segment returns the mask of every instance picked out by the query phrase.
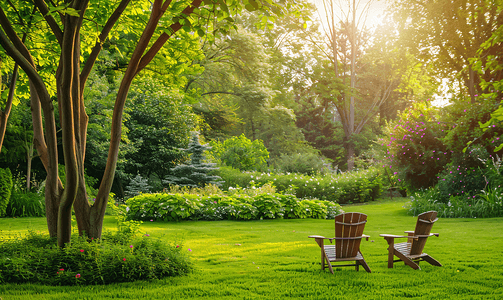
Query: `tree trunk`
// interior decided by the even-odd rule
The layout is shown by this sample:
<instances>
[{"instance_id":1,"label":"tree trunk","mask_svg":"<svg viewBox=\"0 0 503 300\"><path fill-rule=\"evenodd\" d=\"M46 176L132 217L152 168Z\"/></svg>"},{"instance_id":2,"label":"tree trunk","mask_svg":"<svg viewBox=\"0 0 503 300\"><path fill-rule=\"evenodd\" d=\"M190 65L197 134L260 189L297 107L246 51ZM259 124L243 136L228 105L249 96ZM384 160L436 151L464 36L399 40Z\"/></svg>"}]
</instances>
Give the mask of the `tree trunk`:
<instances>
[{"instance_id":1,"label":"tree trunk","mask_svg":"<svg viewBox=\"0 0 503 300\"><path fill-rule=\"evenodd\" d=\"M476 100L475 95L475 89L474 78L475 74L473 69L472 68L470 64L468 67L468 70L469 80L468 84L471 102L472 105L475 104Z\"/></svg>"},{"instance_id":2,"label":"tree trunk","mask_svg":"<svg viewBox=\"0 0 503 300\"><path fill-rule=\"evenodd\" d=\"M26 149L27 153L26 156L27 162L26 181L26 191L29 192L31 188L31 170L33 155L33 143L29 144L29 146L26 140L25 142L27 145L26 144Z\"/></svg>"},{"instance_id":3,"label":"tree trunk","mask_svg":"<svg viewBox=\"0 0 503 300\"><path fill-rule=\"evenodd\" d=\"M349 171L353 170L354 166L354 160L355 152L354 145L350 142L348 142L346 147L347 155L347 159L348 171Z\"/></svg>"},{"instance_id":4,"label":"tree trunk","mask_svg":"<svg viewBox=\"0 0 503 300\"><path fill-rule=\"evenodd\" d=\"M2 148L3 142L5 135L7 123L7 121L9 117L12 106L15 90L16 83L18 75L18 65L17 62L14 66L13 72L9 86L9 92L4 111L0 111L0 153Z\"/></svg>"}]
</instances>

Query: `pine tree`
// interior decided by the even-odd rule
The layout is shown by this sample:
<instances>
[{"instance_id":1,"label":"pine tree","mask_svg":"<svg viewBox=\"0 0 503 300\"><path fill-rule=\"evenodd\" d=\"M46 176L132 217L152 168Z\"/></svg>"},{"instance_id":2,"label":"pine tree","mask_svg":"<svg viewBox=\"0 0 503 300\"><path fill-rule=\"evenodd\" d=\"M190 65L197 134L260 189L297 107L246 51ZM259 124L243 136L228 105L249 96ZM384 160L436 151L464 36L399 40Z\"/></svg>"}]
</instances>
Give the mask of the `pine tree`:
<instances>
[{"instance_id":1,"label":"pine tree","mask_svg":"<svg viewBox=\"0 0 503 300\"><path fill-rule=\"evenodd\" d=\"M125 197L126 199L131 198L138 195L142 193L147 193L151 192L152 188L148 183L148 180L144 178L139 174L134 178L132 179L130 183L126 188L125 193L124 191Z\"/></svg>"},{"instance_id":2,"label":"pine tree","mask_svg":"<svg viewBox=\"0 0 503 300\"><path fill-rule=\"evenodd\" d=\"M210 172L218 169L215 163L211 163L205 162L205 158L204 151L212 149L207 145L202 145L199 140L199 134L195 131L192 136L187 149L182 149L190 155L190 159L187 164L178 165L170 171L174 174L165 177L164 184L173 185L195 187L204 187L205 185L212 184L219 186L223 182L219 181L221 177L214 175L209 175Z\"/></svg>"}]
</instances>

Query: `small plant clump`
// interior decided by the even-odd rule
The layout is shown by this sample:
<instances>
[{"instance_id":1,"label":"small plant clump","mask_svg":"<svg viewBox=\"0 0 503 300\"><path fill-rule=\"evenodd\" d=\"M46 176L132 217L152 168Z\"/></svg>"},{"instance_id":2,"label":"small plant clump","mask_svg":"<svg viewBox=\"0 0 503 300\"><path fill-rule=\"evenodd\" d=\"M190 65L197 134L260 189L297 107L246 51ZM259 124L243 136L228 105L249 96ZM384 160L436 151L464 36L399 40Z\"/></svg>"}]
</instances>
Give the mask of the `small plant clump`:
<instances>
[{"instance_id":1,"label":"small plant clump","mask_svg":"<svg viewBox=\"0 0 503 300\"><path fill-rule=\"evenodd\" d=\"M139 223L130 222L122 222L119 231L104 233L102 239L89 241L82 237L72 237L71 243L62 248L58 247L56 241L45 234L30 232L26 237L9 240L3 240L0 244L0 283L36 283L55 286L66 285L92 285L155 279L171 276L180 276L188 273L192 269L187 250L182 250L181 244L167 243L158 239L151 238L148 234L137 237Z\"/></svg>"}]
</instances>

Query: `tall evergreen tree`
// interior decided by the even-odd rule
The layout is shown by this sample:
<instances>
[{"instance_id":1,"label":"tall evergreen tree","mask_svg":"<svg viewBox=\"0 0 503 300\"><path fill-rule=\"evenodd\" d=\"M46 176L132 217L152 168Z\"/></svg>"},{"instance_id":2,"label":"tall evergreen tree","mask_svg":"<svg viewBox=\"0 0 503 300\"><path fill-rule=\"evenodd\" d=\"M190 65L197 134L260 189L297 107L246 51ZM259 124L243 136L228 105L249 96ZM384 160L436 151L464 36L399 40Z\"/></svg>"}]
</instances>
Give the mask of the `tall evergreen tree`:
<instances>
[{"instance_id":1,"label":"tall evergreen tree","mask_svg":"<svg viewBox=\"0 0 503 300\"><path fill-rule=\"evenodd\" d=\"M202 145L199 140L199 135L197 132L193 132L187 149L182 149L190 155L190 161L186 164L179 165L172 169L173 175L169 175L165 177L164 184L172 185L196 187L198 186L203 187L208 184L221 185L221 177L214 175L210 175L211 171L218 169L215 163L211 163L205 162L205 158L204 151L212 149L207 145Z\"/></svg>"}]
</instances>

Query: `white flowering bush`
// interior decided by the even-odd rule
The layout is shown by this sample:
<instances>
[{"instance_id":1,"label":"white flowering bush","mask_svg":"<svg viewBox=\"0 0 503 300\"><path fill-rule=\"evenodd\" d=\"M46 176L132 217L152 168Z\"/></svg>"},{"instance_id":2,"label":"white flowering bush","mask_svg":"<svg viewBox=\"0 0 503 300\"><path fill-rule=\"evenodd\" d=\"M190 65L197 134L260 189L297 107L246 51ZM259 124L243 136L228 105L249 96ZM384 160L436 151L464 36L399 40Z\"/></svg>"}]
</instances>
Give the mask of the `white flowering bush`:
<instances>
[{"instance_id":1,"label":"white flowering bush","mask_svg":"<svg viewBox=\"0 0 503 300\"><path fill-rule=\"evenodd\" d=\"M227 190L232 187L242 187L247 188L260 187L271 183L279 193L294 193L297 198L313 198L332 201L342 204L353 203L362 203L376 200L381 193L383 182L382 170L375 168L353 172L349 172L340 174L332 174L311 176L294 173L282 173L242 172L238 170L227 167L221 167L218 174L225 182L221 188Z\"/></svg>"}]
</instances>

